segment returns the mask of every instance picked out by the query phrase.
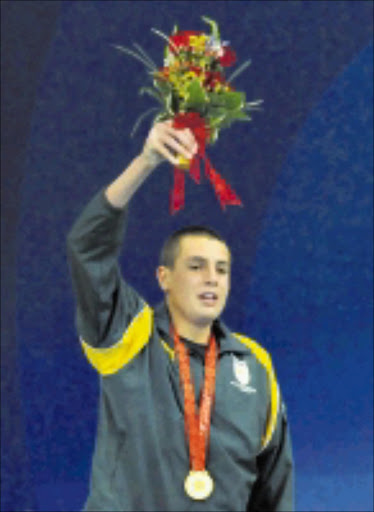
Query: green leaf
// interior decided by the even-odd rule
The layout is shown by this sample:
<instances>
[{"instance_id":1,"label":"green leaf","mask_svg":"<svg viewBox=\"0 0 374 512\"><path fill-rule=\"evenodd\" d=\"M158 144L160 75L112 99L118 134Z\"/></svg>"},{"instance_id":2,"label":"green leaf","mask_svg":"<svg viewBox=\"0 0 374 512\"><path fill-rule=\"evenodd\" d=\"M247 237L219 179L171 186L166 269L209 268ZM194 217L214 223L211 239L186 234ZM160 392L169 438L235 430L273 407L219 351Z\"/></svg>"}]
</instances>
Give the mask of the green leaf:
<instances>
[{"instance_id":1,"label":"green leaf","mask_svg":"<svg viewBox=\"0 0 374 512\"><path fill-rule=\"evenodd\" d=\"M222 107L213 107L215 108L210 107L208 110L208 115L209 119L213 119L224 118L227 114L227 109L226 109Z\"/></svg>"},{"instance_id":2,"label":"green leaf","mask_svg":"<svg viewBox=\"0 0 374 512\"><path fill-rule=\"evenodd\" d=\"M155 70L157 69L157 65L155 63L152 59L140 45L136 43L133 43L133 44L138 51L141 56L149 63L150 67L154 69Z\"/></svg>"},{"instance_id":3,"label":"green leaf","mask_svg":"<svg viewBox=\"0 0 374 512\"><path fill-rule=\"evenodd\" d=\"M206 102L206 94L203 88L198 80L194 78L190 83L187 89L187 96L186 100L184 104L185 108L187 108L191 110L195 110L200 111L203 109Z\"/></svg>"},{"instance_id":4,"label":"green leaf","mask_svg":"<svg viewBox=\"0 0 374 512\"><path fill-rule=\"evenodd\" d=\"M202 16L202 20L211 26L211 33L213 37L219 41L220 39L220 35L217 23L213 20L205 16Z\"/></svg>"},{"instance_id":5,"label":"green leaf","mask_svg":"<svg viewBox=\"0 0 374 512\"><path fill-rule=\"evenodd\" d=\"M173 115L173 97L172 93L171 93L164 97L164 104L166 111L172 115Z\"/></svg>"},{"instance_id":6,"label":"green leaf","mask_svg":"<svg viewBox=\"0 0 374 512\"><path fill-rule=\"evenodd\" d=\"M158 29L151 28L152 31L159 36L165 40L169 45L173 47L176 52L178 53L178 49L173 43L168 36L161 31L157 30Z\"/></svg>"},{"instance_id":7,"label":"green leaf","mask_svg":"<svg viewBox=\"0 0 374 512\"><path fill-rule=\"evenodd\" d=\"M223 97L225 106L229 109L232 110L236 110L243 107L245 103L245 93L241 92L237 92L230 91L221 93Z\"/></svg>"},{"instance_id":8,"label":"green leaf","mask_svg":"<svg viewBox=\"0 0 374 512\"><path fill-rule=\"evenodd\" d=\"M162 104L163 104L163 100L161 95L157 90L150 88L146 87L142 87L141 89L140 87L139 94L141 95L148 94L148 95L153 97L154 98Z\"/></svg>"},{"instance_id":9,"label":"green leaf","mask_svg":"<svg viewBox=\"0 0 374 512\"><path fill-rule=\"evenodd\" d=\"M139 127L142 122L148 115L156 110L160 110L159 109L158 107L152 107L138 117L135 123L130 136L133 137L135 133Z\"/></svg>"},{"instance_id":10,"label":"green leaf","mask_svg":"<svg viewBox=\"0 0 374 512\"><path fill-rule=\"evenodd\" d=\"M169 113L165 111L161 111L154 119L154 123L155 123L159 121L164 121L171 118L170 114Z\"/></svg>"},{"instance_id":11,"label":"green leaf","mask_svg":"<svg viewBox=\"0 0 374 512\"><path fill-rule=\"evenodd\" d=\"M227 82L231 83L230 82L232 81L243 72L246 68L250 66L251 62L251 60L247 60L238 68L227 78Z\"/></svg>"},{"instance_id":12,"label":"green leaf","mask_svg":"<svg viewBox=\"0 0 374 512\"><path fill-rule=\"evenodd\" d=\"M153 84L156 89L161 92L161 96L165 96L171 93L172 89L172 87L170 83L162 79L154 78Z\"/></svg>"},{"instance_id":13,"label":"green leaf","mask_svg":"<svg viewBox=\"0 0 374 512\"><path fill-rule=\"evenodd\" d=\"M225 116L220 117L212 118L210 121L210 125L211 127L216 129L220 129L222 125L225 121Z\"/></svg>"},{"instance_id":14,"label":"green leaf","mask_svg":"<svg viewBox=\"0 0 374 512\"><path fill-rule=\"evenodd\" d=\"M249 115L242 111L238 110L239 111L234 111L230 112L229 118L233 120L251 121L252 119Z\"/></svg>"},{"instance_id":15,"label":"green leaf","mask_svg":"<svg viewBox=\"0 0 374 512\"><path fill-rule=\"evenodd\" d=\"M226 110L225 113L220 116L216 115L213 116L209 115L209 123L211 127L218 130L229 127L233 122L238 121L244 121L248 122L251 121L251 118L243 112L239 110L233 111Z\"/></svg>"},{"instance_id":16,"label":"green leaf","mask_svg":"<svg viewBox=\"0 0 374 512\"><path fill-rule=\"evenodd\" d=\"M222 91L218 93L213 92L209 93L209 102L210 108L214 108L221 107L227 110L234 110L243 109L245 105L245 93L241 92L228 91L226 92Z\"/></svg>"},{"instance_id":17,"label":"green leaf","mask_svg":"<svg viewBox=\"0 0 374 512\"><path fill-rule=\"evenodd\" d=\"M129 48L118 45L111 45L118 50L131 56L143 63L146 67L152 71L154 71L158 68L153 68L145 58L141 55L140 55L133 50L129 49Z\"/></svg>"},{"instance_id":18,"label":"green leaf","mask_svg":"<svg viewBox=\"0 0 374 512\"><path fill-rule=\"evenodd\" d=\"M164 111L161 111L154 119L154 123L158 122L159 121L161 122L171 118L172 117L168 112Z\"/></svg>"},{"instance_id":19,"label":"green leaf","mask_svg":"<svg viewBox=\"0 0 374 512\"><path fill-rule=\"evenodd\" d=\"M209 108L220 107L224 107L225 105L224 95L214 92L210 92L208 93L209 103Z\"/></svg>"},{"instance_id":20,"label":"green leaf","mask_svg":"<svg viewBox=\"0 0 374 512\"><path fill-rule=\"evenodd\" d=\"M257 101L247 102L244 107L244 108L250 110L262 110L262 108L263 100L255 100Z\"/></svg>"},{"instance_id":21,"label":"green leaf","mask_svg":"<svg viewBox=\"0 0 374 512\"><path fill-rule=\"evenodd\" d=\"M153 84L156 90L159 91L161 100L162 104L163 102L164 107L167 112L172 112L173 93L171 84L167 82L164 80L158 79L156 76L153 81Z\"/></svg>"},{"instance_id":22,"label":"green leaf","mask_svg":"<svg viewBox=\"0 0 374 512\"><path fill-rule=\"evenodd\" d=\"M209 143L213 144L214 143L215 143L218 138L219 132L218 128L212 127L210 129L210 134Z\"/></svg>"}]
</instances>

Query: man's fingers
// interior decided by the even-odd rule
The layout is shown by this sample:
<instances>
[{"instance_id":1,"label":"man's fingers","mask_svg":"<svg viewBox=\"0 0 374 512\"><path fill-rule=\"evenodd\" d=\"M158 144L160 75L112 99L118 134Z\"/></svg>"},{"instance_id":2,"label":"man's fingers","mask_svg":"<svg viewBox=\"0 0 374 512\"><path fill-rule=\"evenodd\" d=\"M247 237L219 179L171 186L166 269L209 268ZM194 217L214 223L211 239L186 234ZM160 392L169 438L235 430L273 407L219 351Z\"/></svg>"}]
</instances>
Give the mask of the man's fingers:
<instances>
[{"instance_id":1,"label":"man's fingers","mask_svg":"<svg viewBox=\"0 0 374 512\"><path fill-rule=\"evenodd\" d=\"M191 130L187 128L185 131L187 137L190 145L193 147L193 151L196 152L197 150L197 146L198 146L194 135L192 131Z\"/></svg>"},{"instance_id":2,"label":"man's fingers","mask_svg":"<svg viewBox=\"0 0 374 512\"><path fill-rule=\"evenodd\" d=\"M165 145L169 148L180 154L186 158L190 160L193 156L193 154L192 147L185 144L184 145L180 138L177 139L170 135L165 134L160 140L161 143Z\"/></svg>"},{"instance_id":3,"label":"man's fingers","mask_svg":"<svg viewBox=\"0 0 374 512\"><path fill-rule=\"evenodd\" d=\"M171 163L174 165L178 165L178 158L175 153L171 151L163 144L156 144L155 148L158 152L160 154Z\"/></svg>"},{"instance_id":4,"label":"man's fingers","mask_svg":"<svg viewBox=\"0 0 374 512\"><path fill-rule=\"evenodd\" d=\"M198 148L195 138L191 130L187 128L182 130L176 129L172 126L172 120L167 120L167 121L156 123L153 127L146 142L146 146L151 151L157 152L161 156L166 159L174 165L178 165L179 161L178 156L182 156L188 160L192 159Z\"/></svg>"},{"instance_id":5,"label":"man's fingers","mask_svg":"<svg viewBox=\"0 0 374 512\"><path fill-rule=\"evenodd\" d=\"M191 130L187 128L188 129L181 130L177 130L177 134L179 131L179 136L181 140L188 150L192 151L194 154L197 150L197 145L196 140Z\"/></svg>"},{"instance_id":6,"label":"man's fingers","mask_svg":"<svg viewBox=\"0 0 374 512\"><path fill-rule=\"evenodd\" d=\"M187 150L193 154L197 151L197 145L196 140L191 130L188 128L182 130L176 129L169 125L166 125L165 130L167 134L175 139L187 149Z\"/></svg>"}]
</instances>

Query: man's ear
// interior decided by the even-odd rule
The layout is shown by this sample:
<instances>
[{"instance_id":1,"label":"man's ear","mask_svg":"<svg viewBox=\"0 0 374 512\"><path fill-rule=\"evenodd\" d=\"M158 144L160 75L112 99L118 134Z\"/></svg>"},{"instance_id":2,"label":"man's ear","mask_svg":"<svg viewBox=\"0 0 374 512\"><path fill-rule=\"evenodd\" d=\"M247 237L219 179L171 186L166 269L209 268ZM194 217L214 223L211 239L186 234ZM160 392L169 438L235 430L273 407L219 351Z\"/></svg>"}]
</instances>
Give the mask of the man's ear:
<instances>
[{"instance_id":1,"label":"man's ear","mask_svg":"<svg viewBox=\"0 0 374 512\"><path fill-rule=\"evenodd\" d=\"M156 270L156 275L160 288L166 293L167 293L169 289L170 279L170 270L168 267L164 266L158 266Z\"/></svg>"}]
</instances>

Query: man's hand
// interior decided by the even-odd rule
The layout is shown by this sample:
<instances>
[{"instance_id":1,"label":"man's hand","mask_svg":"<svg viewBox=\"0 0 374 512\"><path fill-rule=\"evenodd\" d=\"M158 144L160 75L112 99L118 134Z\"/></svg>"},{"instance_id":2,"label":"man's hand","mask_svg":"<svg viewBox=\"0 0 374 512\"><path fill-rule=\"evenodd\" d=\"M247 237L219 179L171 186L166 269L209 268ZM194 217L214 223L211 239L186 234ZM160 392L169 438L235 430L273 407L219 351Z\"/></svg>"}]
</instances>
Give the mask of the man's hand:
<instances>
[{"instance_id":1,"label":"man's hand","mask_svg":"<svg viewBox=\"0 0 374 512\"><path fill-rule=\"evenodd\" d=\"M186 129L182 130L173 128L171 119L167 121L156 123L150 131L144 145L141 157L147 166L154 168L164 160L168 160L172 165L178 165L178 154L190 160L192 159L198 148L195 138L190 129Z\"/></svg>"},{"instance_id":2,"label":"man's hand","mask_svg":"<svg viewBox=\"0 0 374 512\"><path fill-rule=\"evenodd\" d=\"M153 126L148 135L142 151L118 177L110 184L106 190L106 196L109 202L115 207L122 208L126 205L137 190L158 165L165 159L174 165L178 165L178 154L190 160L197 151L198 147L195 138L189 129L179 130L172 127L172 120L157 123Z\"/></svg>"}]
</instances>

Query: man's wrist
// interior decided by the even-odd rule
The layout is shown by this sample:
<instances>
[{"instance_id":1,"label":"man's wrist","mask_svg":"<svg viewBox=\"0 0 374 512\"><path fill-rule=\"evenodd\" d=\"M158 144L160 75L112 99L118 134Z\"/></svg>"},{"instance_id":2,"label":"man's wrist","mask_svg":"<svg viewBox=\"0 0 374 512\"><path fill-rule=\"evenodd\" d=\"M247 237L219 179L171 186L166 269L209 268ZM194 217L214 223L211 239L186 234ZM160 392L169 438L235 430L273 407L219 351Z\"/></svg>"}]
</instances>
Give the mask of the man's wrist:
<instances>
[{"instance_id":1,"label":"man's wrist","mask_svg":"<svg viewBox=\"0 0 374 512\"><path fill-rule=\"evenodd\" d=\"M162 158L156 154L152 155L143 151L138 155L137 159L140 166L146 171L150 172L154 170L162 161Z\"/></svg>"}]
</instances>

